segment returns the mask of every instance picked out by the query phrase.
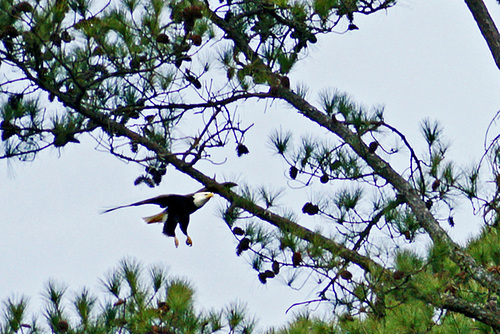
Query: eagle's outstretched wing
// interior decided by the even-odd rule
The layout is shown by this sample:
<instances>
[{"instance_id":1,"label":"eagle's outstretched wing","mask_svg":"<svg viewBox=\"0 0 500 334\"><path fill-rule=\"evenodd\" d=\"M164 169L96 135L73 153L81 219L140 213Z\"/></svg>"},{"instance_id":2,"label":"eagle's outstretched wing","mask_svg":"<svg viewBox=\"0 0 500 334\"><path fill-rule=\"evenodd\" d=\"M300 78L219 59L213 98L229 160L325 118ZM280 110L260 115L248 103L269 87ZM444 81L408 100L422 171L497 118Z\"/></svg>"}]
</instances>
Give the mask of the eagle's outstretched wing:
<instances>
[{"instance_id":1,"label":"eagle's outstretched wing","mask_svg":"<svg viewBox=\"0 0 500 334\"><path fill-rule=\"evenodd\" d=\"M126 205L124 205L108 209L104 211L101 213L105 213L113 211L119 209L134 206L138 206L146 204L154 204L158 205L163 208L167 207L169 204L172 197L172 195L162 195L155 197L141 201Z\"/></svg>"},{"instance_id":2,"label":"eagle's outstretched wing","mask_svg":"<svg viewBox=\"0 0 500 334\"><path fill-rule=\"evenodd\" d=\"M158 205L163 208L165 208L169 206L173 199L173 198L177 198L183 195L168 194L166 195L162 195L141 201L126 205L119 206L104 210L100 213L107 213L119 209L134 206L138 206L146 204L154 204ZM211 192L213 188L209 187L205 187L192 194L186 195L184 196L191 196L196 193L205 192ZM221 185L227 188L231 188L238 185L236 183L230 182L225 182Z\"/></svg>"}]
</instances>

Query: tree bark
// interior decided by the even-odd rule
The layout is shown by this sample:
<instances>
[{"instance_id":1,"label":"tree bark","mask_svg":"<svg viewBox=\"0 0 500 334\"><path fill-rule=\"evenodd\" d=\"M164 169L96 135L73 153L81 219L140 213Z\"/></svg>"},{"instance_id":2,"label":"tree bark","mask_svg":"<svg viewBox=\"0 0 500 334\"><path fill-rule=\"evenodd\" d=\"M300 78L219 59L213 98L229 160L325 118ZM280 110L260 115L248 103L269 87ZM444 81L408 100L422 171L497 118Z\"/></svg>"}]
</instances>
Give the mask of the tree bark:
<instances>
[{"instance_id":1,"label":"tree bark","mask_svg":"<svg viewBox=\"0 0 500 334\"><path fill-rule=\"evenodd\" d=\"M477 24L483 36L486 41L497 66L500 70L500 36L499 32L484 3L483 0L465 0L465 1Z\"/></svg>"}]
</instances>

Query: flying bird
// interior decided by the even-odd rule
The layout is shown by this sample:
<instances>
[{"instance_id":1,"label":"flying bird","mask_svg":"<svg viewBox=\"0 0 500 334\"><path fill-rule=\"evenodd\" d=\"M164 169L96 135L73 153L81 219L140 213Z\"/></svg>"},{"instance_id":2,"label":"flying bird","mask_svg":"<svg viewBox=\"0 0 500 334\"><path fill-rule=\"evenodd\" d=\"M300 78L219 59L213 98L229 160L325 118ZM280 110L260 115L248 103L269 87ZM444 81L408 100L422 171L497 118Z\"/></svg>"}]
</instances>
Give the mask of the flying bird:
<instances>
[{"instance_id":1,"label":"flying bird","mask_svg":"<svg viewBox=\"0 0 500 334\"><path fill-rule=\"evenodd\" d=\"M179 223L180 229L187 236L186 243L188 246L192 246L192 241L188 234L187 230L189 223L190 215L202 207L214 194L203 188L194 193L186 195L170 194L166 195L162 195L141 201L126 205L120 206L105 210L101 213L105 213L119 209L133 206L137 206L147 204L155 204L166 209L158 214L152 216L144 217L144 221L149 224L154 223L163 223L163 233L170 237L174 237L175 246L178 247L179 242L174 231Z\"/></svg>"}]
</instances>

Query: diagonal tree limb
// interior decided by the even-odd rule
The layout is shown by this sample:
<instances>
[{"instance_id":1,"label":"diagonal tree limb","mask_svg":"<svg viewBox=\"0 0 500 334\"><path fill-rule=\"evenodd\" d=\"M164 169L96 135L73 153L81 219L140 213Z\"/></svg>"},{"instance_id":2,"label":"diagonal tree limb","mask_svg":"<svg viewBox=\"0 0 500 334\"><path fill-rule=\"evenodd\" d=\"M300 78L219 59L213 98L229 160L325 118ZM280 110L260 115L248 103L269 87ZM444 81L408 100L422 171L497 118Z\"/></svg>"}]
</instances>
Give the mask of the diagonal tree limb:
<instances>
[{"instance_id":1,"label":"diagonal tree limb","mask_svg":"<svg viewBox=\"0 0 500 334\"><path fill-rule=\"evenodd\" d=\"M69 106L97 124L104 131L112 135L122 135L154 152L160 157L171 164L178 170L203 184L232 203L261 219L282 230L290 233L301 239L323 248L331 253L357 265L366 272L376 276L384 276L391 280L392 272L371 259L332 240L310 230L290 220L273 213L245 198L238 195L223 184L219 183L214 179L209 177L189 164L178 158L164 147L131 130L124 125L109 119L106 115L75 105ZM435 296L429 296L423 293L419 293L417 288L416 298L436 306L458 312L470 317L481 321L495 328L500 330L500 321L495 310L486 309L480 305L473 304L454 296L442 295L436 301ZM361 148L368 153L368 147ZM415 194L418 201L421 199ZM61 95L63 102L65 96Z\"/></svg>"},{"instance_id":2,"label":"diagonal tree limb","mask_svg":"<svg viewBox=\"0 0 500 334\"><path fill-rule=\"evenodd\" d=\"M209 177L189 164L178 158L164 147L153 141L129 129L124 125L114 121L100 113L75 105L70 101L64 101L65 95L60 95L63 102L84 116L92 120L104 131L112 135L122 135L154 152L161 158L173 165L176 169L196 180L244 210L280 229L291 233L301 239L312 243L327 250L331 253L357 265L366 272L376 276L382 275L390 279L392 272L371 259L332 240L310 230L290 220L273 213L245 198L238 195L223 184L219 183L214 179ZM461 313L467 316L481 321L495 328L500 329L500 322L495 311L485 309L478 305L473 304L452 296L442 296L436 301L434 297L417 292L416 298L437 306ZM372 154L373 161L369 159L374 165L380 165L381 170L390 169L381 175L387 174L387 178L401 178L400 182L407 184L401 177L380 158ZM479 275L482 280L487 278L483 277L480 270L484 270L471 258L455 245L455 251L450 256L471 262L477 267L475 276ZM366 154L368 148L359 138L354 140L355 135L346 131L347 138L346 142L352 141L358 145L358 150ZM409 196L408 202L422 202L415 191L411 188L405 190ZM313 112L316 117L325 116L317 110ZM429 213L430 219L435 219Z\"/></svg>"},{"instance_id":3,"label":"diagonal tree limb","mask_svg":"<svg viewBox=\"0 0 500 334\"><path fill-rule=\"evenodd\" d=\"M490 15L486 6L482 0L465 0L465 1L479 28L483 36L486 41L497 66L500 70L500 34L493 20Z\"/></svg>"},{"instance_id":4,"label":"diagonal tree limb","mask_svg":"<svg viewBox=\"0 0 500 334\"><path fill-rule=\"evenodd\" d=\"M494 305L490 305L476 304L457 297L451 294L442 294L437 302L426 296L421 300L429 302L434 305L439 305L441 308L460 313L468 317L476 319L500 331L500 322L499 311Z\"/></svg>"},{"instance_id":5,"label":"diagonal tree limb","mask_svg":"<svg viewBox=\"0 0 500 334\"><path fill-rule=\"evenodd\" d=\"M289 232L303 240L314 243L328 250L335 256L339 256L357 265L367 272L373 273L375 271L383 272L387 270L368 257L362 255L344 246L314 232L290 220L273 213L257 205L251 201L237 194L214 179L209 177L172 153L165 147L128 128L123 124L112 120L106 115L81 106L79 102L58 91L51 89L32 76L31 79L36 81L39 86L52 93L58 96L61 102L66 106L74 110L90 120L111 136L124 136L153 152L161 159L171 164L178 170L188 175L192 178L198 181L208 188L222 196L232 203L237 203L238 206L261 219L282 230Z\"/></svg>"},{"instance_id":6,"label":"diagonal tree limb","mask_svg":"<svg viewBox=\"0 0 500 334\"><path fill-rule=\"evenodd\" d=\"M417 220L430 236L434 243L444 243L448 248L451 259L459 266L465 266L480 284L489 289L496 292L500 292L500 281L493 275L487 271L481 266L468 254L459 245L454 242L427 208L416 190L412 187L410 183L392 168L389 164L376 154L370 152L368 147L357 134L350 130L347 125L337 121L323 113L309 103L297 94L285 89L280 89L277 94L284 100L292 105L304 116L338 136L348 144L357 154L361 158L380 176L388 182L403 196L415 215Z\"/></svg>"},{"instance_id":7,"label":"diagonal tree limb","mask_svg":"<svg viewBox=\"0 0 500 334\"><path fill-rule=\"evenodd\" d=\"M282 87L277 87L276 96L286 101L295 107L298 112L307 118L335 134L347 143L374 171L388 182L403 196L415 215L419 223L426 231L435 243L444 243L448 248L451 258L458 266L467 268L475 279L483 286L500 294L500 281L476 262L473 257L466 253L459 245L454 242L427 208L417 192L408 181L398 173L385 161L377 155L370 152L368 147L357 134L351 131L346 125L336 121L320 111L297 94ZM210 18L226 35L245 56L250 61L254 61L258 56L248 43L243 35L236 29L232 29L230 24L211 11ZM272 69L268 68L269 76L273 75ZM471 1L482 1L480 0L467 0Z\"/></svg>"}]
</instances>

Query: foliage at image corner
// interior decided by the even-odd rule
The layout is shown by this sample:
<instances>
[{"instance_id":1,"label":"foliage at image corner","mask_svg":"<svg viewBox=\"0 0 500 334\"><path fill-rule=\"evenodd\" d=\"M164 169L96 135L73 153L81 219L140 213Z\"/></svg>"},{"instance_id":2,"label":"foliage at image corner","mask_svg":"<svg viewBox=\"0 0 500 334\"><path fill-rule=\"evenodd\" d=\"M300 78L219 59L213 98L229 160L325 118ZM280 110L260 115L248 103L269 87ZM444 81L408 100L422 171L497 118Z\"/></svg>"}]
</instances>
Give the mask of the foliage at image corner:
<instances>
[{"instance_id":1,"label":"foliage at image corner","mask_svg":"<svg viewBox=\"0 0 500 334\"><path fill-rule=\"evenodd\" d=\"M166 270L159 266L146 267L134 259L126 259L121 261L117 267L107 273L101 284L105 293L101 295L95 295L85 288L74 294L64 285L50 280L43 295L46 304L43 311L30 315L27 310L28 300L24 297L8 299L3 304L3 319L0 323L0 334L26 333L89 334L126 333L135 334L212 333L251 333L257 324L245 314L245 308L238 304L232 304L222 309L199 312L194 306L194 290L186 280L170 276Z\"/></svg>"},{"instance_id":2,"label":"foliage at image corner","mask_svg":"<svg viewBox=\"0 0 500 334\"><path fill-rule=\"evenodd\" d=\"M307 280L316 282L317 298L303 303L307 305L326 304L335 312L331 319L320 319L304 313L278 332L322 331L359 332L406 332L410 329L425 332L494 332L500 330L498 296L500 285L498 223L500 178L498 137L493 138L480 163L466 169L453 163L440 125L430 120L422 121L423 153L384 118L382 107L367 108L339 90L321 90L318 107L308 99L305 88L292 84L288 75L298 65L321 35L359 31L355 17L375 14L396 5L393 0L235 1L143 1L125 0L100 4L77 0L20 1L0 0L0 71L5 74L0 80L1 159L31 161L42 152L80 143L80 138L89 135L101 149L122 160L142 165L144 173L136 178L135 185L158 186L169 169L184 173L227 200L222 216L236 239L236 254L247 258L263 284L279 276L292 288L302 287ZM49 285L47 317L52 332L73 331L196 332L201 316L185 305L193 300L189 287L180 283L171 289L181 294L167 302L157 299L154 277L152 291L139 284L137 265L125 264L109 283L109 290L118 300L102 310L102 315L89 320L90 309L97 303L85 290L75 302L78 321L64 318L59 303L64 292ZM224 171L224 164L212 158L217 154L241 158L254 152L244 142L253 129L238 112L238 104L249 100L280 101L329 134L319 139L293 128L277 131L270 136L270 143L289 168L281 181L288 193L306 188L328 188L329 195L305 199L299 210L280 204L280 191L259 187L228 187L211 177L213 170ZM455 226L455 210L469 202L483 223L481 233L461 247L446 230ZM496 61L500 60L498 33L481 0L466 0L467 4ZM30 327L20 320L26 302L6 301L4 332L36 332L35 324ZM131 312L122 324L101 318L120 309ZM322 220L320 231L306 227L308 217ZM160 303L185 306L162 314ZM128 298L119 297L118 289L122 283L129 286ZM432 243L426 252L417 251L424 240ZM405 160L404 167L386 161Z\"/></svg>"}]
</instances>

